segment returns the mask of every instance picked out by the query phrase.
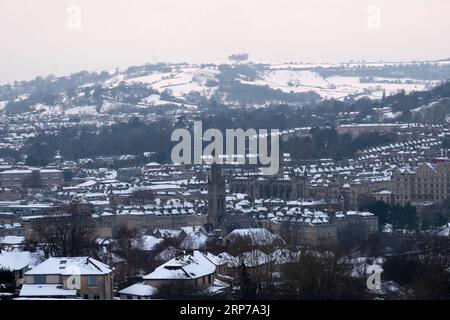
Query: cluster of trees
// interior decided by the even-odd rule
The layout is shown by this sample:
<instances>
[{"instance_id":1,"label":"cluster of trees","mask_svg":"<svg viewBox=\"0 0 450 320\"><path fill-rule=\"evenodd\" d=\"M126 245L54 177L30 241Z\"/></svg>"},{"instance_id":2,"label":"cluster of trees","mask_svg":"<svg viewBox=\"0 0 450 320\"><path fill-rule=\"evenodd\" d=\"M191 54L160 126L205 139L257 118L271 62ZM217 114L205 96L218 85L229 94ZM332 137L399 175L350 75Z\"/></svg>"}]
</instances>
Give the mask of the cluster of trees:
<instances>
[{"instance_id":1,"label":"cluster of trees","mask_svg":"<svg viewBox=\"0 0 450 320\"><path fill-rule=\"evenodd\" d=\"M10 293L11 295L15 293L16 287L16 280L14 274L11 270L7 269L0 268L0 292L3 293ZM0 295L0 299L1 301L4 297L9 298L5 295Z\"/></svg>"},{"instance_id":2,"label":"cluster of trees","mask_svg":"<svg viewBox=\"0 0 450 320\"><path fill-rule=\"evenodd\" d=\"M32 81L15 82L14 85L7 84L7 85L0 86L0 100L10 100L5 107L5 112L8 114L14 114L29 111L30 106L37 103L43 103L49 105L54 105L58 100L61 93L73 91L81 85L88 83L94 83L98 81L105 80L111 76L106 70L101 73L82 71L65 77L56 77L52 75L45 77L38 77ZM14 101L18 96L23 94L30 94L27 98L18 101Z\"/></svg>"},{"instance_id":3,"label":"cluster of trees","mask_svg":"<svg viewBox=\"0 0 450 320\"><path fill-rule=\"evenodd\" d=\"M72 203L62 212L49 215L45 217L34 220L32 225L32 229L35 234L34 242L41 245L46 256L77 256L90 255L94 253L96 248L95 239L95 223L91 216L90 209L84 205L79 203Z\"/></svg>"},{"instance_id":4,"label":"cluster of trees","mask_svg":"<svg viewBox=\"0 0 450 320\"><path fill-rule=\"evenodd\" d=\"M384 271L383 276L385 279L394 281L403 288L404 298L417 299L430 299L435 300L450 299L450 239L445 237L427 237L420 240L415 251L394 255L387 256L383 266Z\"/></svg>"},{"instance_id":5,"label":"cluster of trees","mask_svg":"<svg viewBox=\"0 0 450 320\"><path fill-rule=\"evenodd\" d=\"M167 73L172 71L172 67L164 63L151 64L147 64L138 66L131 66L127 68L126 72L125 72L127 76L131 78L133 77L137 77L147 75L153 72L158 72Z\"/></svg>"},{"instance_id":6,"label":"cluster of trees","mask_svg":"<svg viewBox=\"0 0 450 320\"><path fill-rule=\"evenodd\" d=\"M76 160L80 158L129 154L135 155L151 151L155 152L155 160L162 162L169 161L171 150L175 143L170 141L171 132L176 128L188 126L192 124L183 119L174 124L165 119L150 123L145 123L134 117L130 122L116 124L100 129L94 127L84 126L62 128L59 133L42 133L30 139L21 151L29 156L26 161L28 165L44 165L50 162L57 150L66 159ZM281 152L288 152L296 159L309 159L325 157L331 157L337 160L353 155L357 151L366 147L389 143L394 140L393 135L373 133L363 134L354 139L348 134L339 135L334 128L315 128L311 130L310 136L302 137L291 137L286 141L281 141ZM296 119L300 122L306 121L294 111L285 106L277 108L269 108L256 113L245 110L231 110L206 112L196 120L202 120L204 128L216 128L223 131L229 128L265 128L269 129L274 128L281 129L294 127Z\"/></svg>"},{"instance_id":7,"label":"cluster of trees","mask_svg":"<svg viewBox=\"0 0 450 320\"><path fill-rule=\"evenodd\" d=\"M409 78L423 80L447 80L450 73L450 65L446 64L420 63L411 63L413 64L395 65L373 66L367 66L363 65L355 67L333 68L325 68L319 67L315 69L322 77L341 76L366 77L400 78Z\"/></svg>"},{"instance_id":8,"label":"cluster of trees","mask_svg":"<svg viewBox=\"0 0 450 320\"><path fill-rule=\"evenodd\" d=\"M404 205L406 206L394 205L390 205L382 201L373 201L361 205L360 210L364 211L368 211L376 215L378 219L380 226L387 224L392 224L395 229L403 229L416 230L418 226L418 220L417 209L409 204Z\"/></svg>"},{"instance_id":9,"label":"cluster of trees","mask_svg":"<svg viewBox=\"0 0 450 320\"><path fill-rule=\"evenodd\" d=\"M266 86L247 84L236 81L232 81L228 78L229 82L222 82L216 94L220 97L224 97L227 101L231 101L246 105L257 104L264 104L268 102L280 103L292 103L297 105L318 103L321 99L320 95L312 91L306 92L294 92L286 93L279 89L274 89L266 85Z\"/></svg>"},{"instance_id":10,"label":"cluster of trees","mask_svg":"<svg viewBox=\"0 0 450 320\"><path fill-rule=\"evenodd\" d=\"M315 128L311 130L311 135L304 137L295 137L291 138L286 142L281 144L283 152L289 152L294 159L316 159L325 157L329 157L338 161L345 157L352 156L357 151L367 147L390 143L394 140L394 135L389 134L369 133L362 134L356 138L352 138L351 134L343 134L339 135L334 128Z\"/></svg>"},{"instance_id":11,"label":"cluster of trees","mask_svg":"<svg viewBox=\"0 0 450 320\"><path fill-rule=\"evenodd\" d=\"M139 154L144 152L153 151L157 152L156 157L156 161L163 161L169 159L172 146L170 138L173 127L168 121L160 121L156 123L147 124L135 118L127 123L120 123L99 130L93 127L77 127L63 128L58 134L44 133L29 140L27 145L22 151L28 155L27 162L28 165L44 165L51 161L57 150L59 150L62 156L67 159L76 160L82 158L104 155Z\"/></svg>"}]
</instances>

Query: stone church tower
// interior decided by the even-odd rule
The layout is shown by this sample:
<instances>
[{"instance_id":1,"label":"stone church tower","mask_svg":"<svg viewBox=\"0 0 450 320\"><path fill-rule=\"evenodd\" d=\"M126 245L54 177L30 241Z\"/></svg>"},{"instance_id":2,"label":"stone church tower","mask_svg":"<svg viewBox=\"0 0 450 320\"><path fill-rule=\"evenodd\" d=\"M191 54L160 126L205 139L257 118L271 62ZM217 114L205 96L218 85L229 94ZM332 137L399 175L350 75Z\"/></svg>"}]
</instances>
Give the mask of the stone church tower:
<instances>
[{"instance_id":1,"label":"stone church tower","mask_svg":"<svg viewBox=\"0 0 450 320\"><path fill-rule=\"evenodd\" d=\"M210 176L208 179L208 212L207 217L208 223L212 225L215 228L219 227L224 221L225 216L226 212L226 204L225 179L221 172L220 166L214 162L212 165L212 171Z\"/></svg>"}]
</instances>

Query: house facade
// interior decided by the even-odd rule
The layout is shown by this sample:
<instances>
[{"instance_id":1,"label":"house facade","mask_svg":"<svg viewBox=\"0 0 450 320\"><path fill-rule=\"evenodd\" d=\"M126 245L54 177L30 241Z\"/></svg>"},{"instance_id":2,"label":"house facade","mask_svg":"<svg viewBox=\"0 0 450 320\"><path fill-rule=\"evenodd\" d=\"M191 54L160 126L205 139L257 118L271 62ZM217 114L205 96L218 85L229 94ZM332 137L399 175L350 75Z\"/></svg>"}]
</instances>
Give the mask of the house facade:
<instances>
[{"instance_id":1,"label":"house facade","mask_svg":"<svg viewBox=\"0 0 450 320\"><path fill-rule=\"evenodd\" d=\"M79 257L57 258L52 257L25 273L24 282L20 293L20 297L44 297L75 298L99 300L107 300L112 299L113 295L112 289L113 285L112 275L112 271L107 265L89 257Z\"/></svg>"}]
</instances>

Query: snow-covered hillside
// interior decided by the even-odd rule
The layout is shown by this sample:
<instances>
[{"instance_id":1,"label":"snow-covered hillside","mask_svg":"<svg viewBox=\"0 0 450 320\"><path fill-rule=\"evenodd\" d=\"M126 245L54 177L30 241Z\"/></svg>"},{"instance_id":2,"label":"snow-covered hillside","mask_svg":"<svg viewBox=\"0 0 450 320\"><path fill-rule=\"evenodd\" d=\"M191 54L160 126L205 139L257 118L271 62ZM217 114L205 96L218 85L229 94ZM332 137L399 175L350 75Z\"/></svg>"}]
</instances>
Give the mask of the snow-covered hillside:
<instances>
[{"instance_id":1,"label":"snow-covered hillside","mask_svg":"<svg viewBox=\"0 0 450 320\"><path fill-rule=\"evenodd\" d=\"M20 82L11 86L0 86L0 111L13 112L21 112L33 110L49 114L55 113L95 115L119 109L126 112L127 108L144 109L172 110L179 108L188 112L214 101L227 105L238 106L266 106L270 104L285 103L300 105L317 102L321 99L333 99L342 100L347 98L358 99L365 97L373 99L379 99L402 91L406 92L427 90L450 78L450 60L432 62L408 63L379 62L373 63L343 63L339 64L321 63L316 64L302 63L285 63L281 64L253 62L219 64L213 63L199 65L189 64L148 64L110 72L90 73L85 71L66 77L48 77L28 82Z\"/></svg>"}]
</instances>

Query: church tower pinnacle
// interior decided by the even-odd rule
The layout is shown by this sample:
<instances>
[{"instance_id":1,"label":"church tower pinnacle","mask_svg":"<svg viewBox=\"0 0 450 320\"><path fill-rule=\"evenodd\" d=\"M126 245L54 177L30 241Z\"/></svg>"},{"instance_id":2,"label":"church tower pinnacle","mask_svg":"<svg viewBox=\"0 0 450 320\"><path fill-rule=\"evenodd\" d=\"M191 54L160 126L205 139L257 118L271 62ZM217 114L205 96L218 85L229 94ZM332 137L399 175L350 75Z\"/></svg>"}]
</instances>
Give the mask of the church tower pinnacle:
<instances>
[{"instance_id":1,"label":"church tower pinnacle","mask_svg":"<svg viewBox=\"0 0 450 320\"><path fill-rule=\"evenodd\" d=\"M220 166L214 162L211 168L211 174L208 179L208 214L207 218L209 223L215 228L219 227L223 222L226 212L226 204L225 183L225 179L221 172Z\"/></svg>"}]
</instances>

